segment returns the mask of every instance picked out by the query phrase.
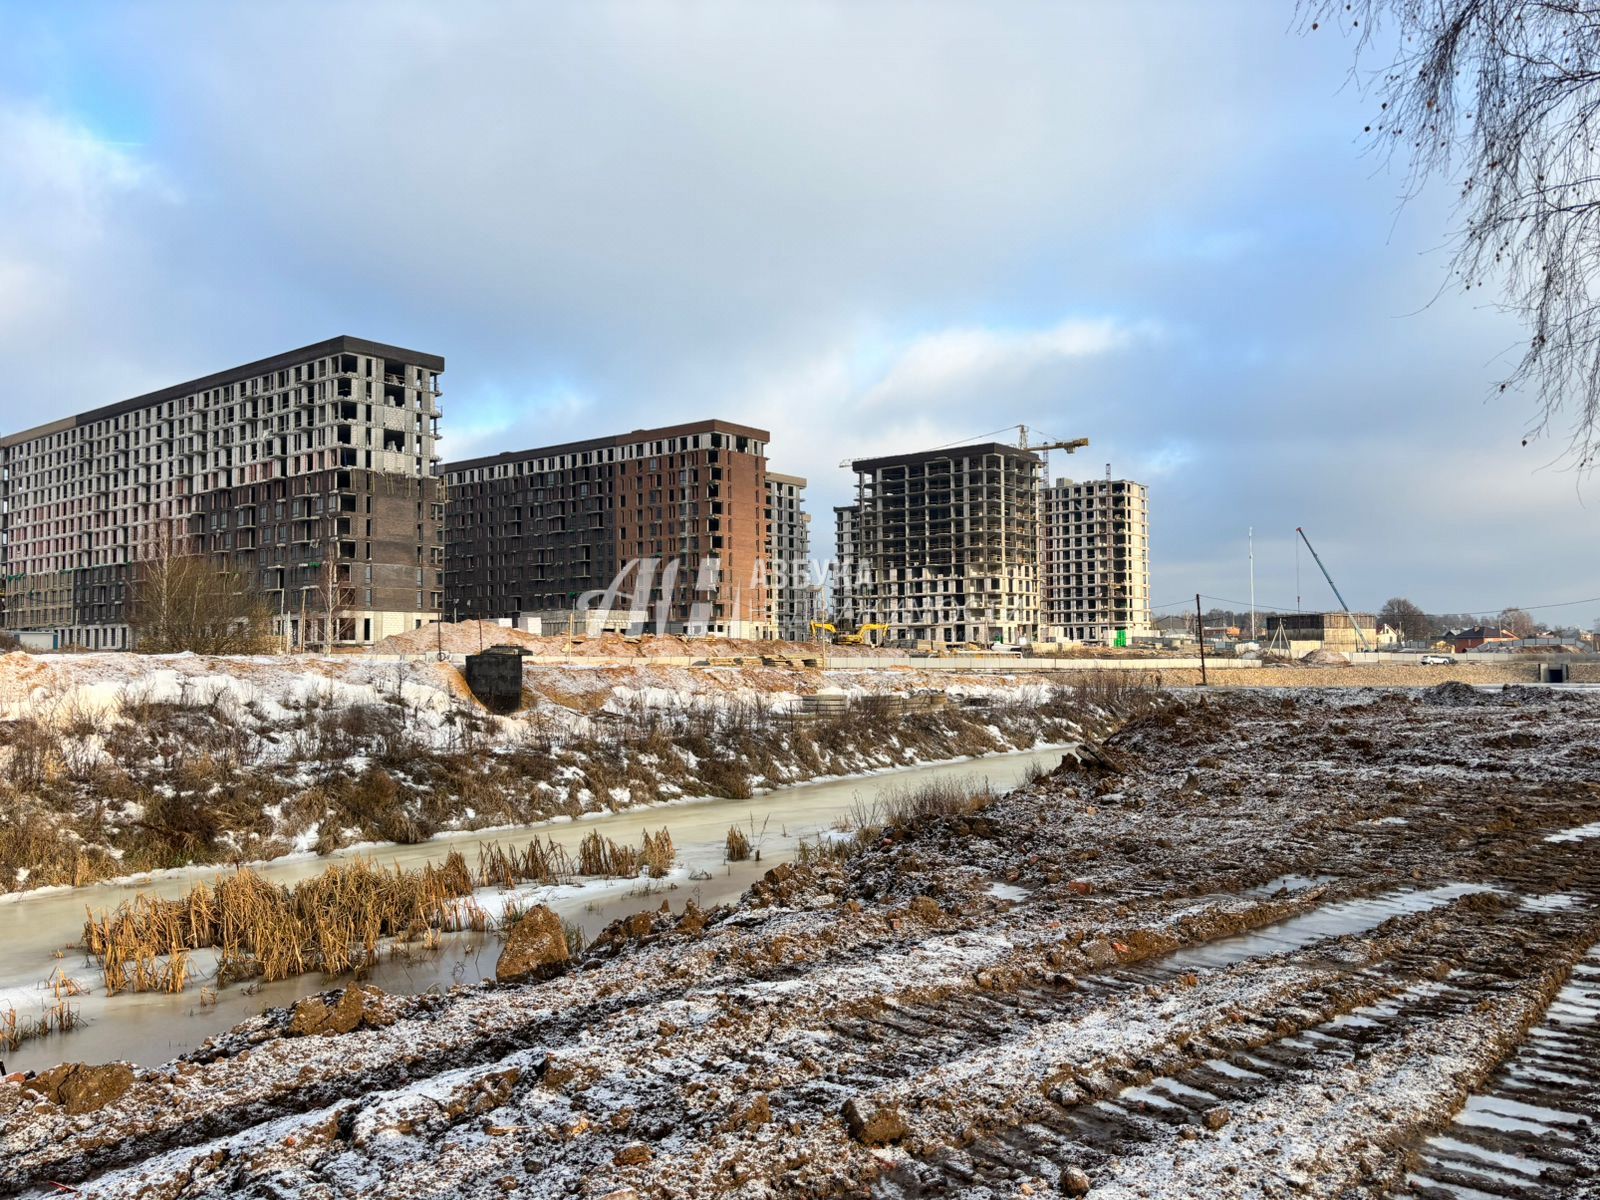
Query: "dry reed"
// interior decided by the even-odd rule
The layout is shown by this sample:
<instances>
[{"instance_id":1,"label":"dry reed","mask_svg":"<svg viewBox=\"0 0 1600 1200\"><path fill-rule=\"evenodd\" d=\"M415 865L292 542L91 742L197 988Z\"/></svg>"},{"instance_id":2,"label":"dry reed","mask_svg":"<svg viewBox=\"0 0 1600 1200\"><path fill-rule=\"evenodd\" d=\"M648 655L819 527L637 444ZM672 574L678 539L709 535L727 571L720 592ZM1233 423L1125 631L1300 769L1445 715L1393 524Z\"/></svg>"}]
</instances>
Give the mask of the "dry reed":
<instances>
[{"instance_id":1,"label":"dry reed","mask_svg":"<svg viewBox=\"0 0 1600 1200\"><path fill-rule=\"evenodd\" d=\"M64 994L57 992L54 1003L44 1007L39 1016L31 1019L19 1017L14 1007L9 1005L0 1010L0 1050L14 1052L26 1041L72 1030L80 1023L78 1010L67 1001Z\"/></svg>"},{"instance_id":2,"label":"dry reed","mask_svg":"<svg viewBox=\"0 0 1600 1200\"><path fill-rule=\"evenodd\" d=\"M664 827L655 834L645 831L643 835L642 860L649 872L650 878L664 878L669 872L675 857L675 849L668 830Z\"/></svg>"},{"instance_id":3,"label":"dry reed","mask_svg":"<svg viewBox=\"0 0 1600 1200\"><path fill-rule=\"evenodd\" d=\"M578 853L578 874L590 876L632 876L638 873L642 856L631 847L623 846L605 837L597 830L591 830L581 842Z\"/></svg>"},{"instance_id":4,"label":"dry reed","mask_svg":"<svg viewBox=\"0 0 1600 1200\"><path fill-rule=\"evenodd\" d=\"M246 867L210 884L198 883L180 899L166 900L141 892L109 912L87 912L82 944L100 963L107 996L125 992L182 992L191 974L190 952L204 948L217 949L217 985L258 978L269 982L313 971L336 975L368 969L377 962L381 942L411 945L421 939L425 952L437 950L437 932L485 932L492 923L486 911L470 897L478 886L512 887L528 881L549 885L573 874L635 876L645 867L657 879L669 871L676 852L667 829L644 835L642 849L620 845L593 830L581 843L576 861L552 839L535 839L519 849L490 844L481 847L475 874L458 851L450 851L443 863L410 870L398 866L385 870L366 858L336 864L290 888L265 880Z\"/></svg>"}]
</instances>

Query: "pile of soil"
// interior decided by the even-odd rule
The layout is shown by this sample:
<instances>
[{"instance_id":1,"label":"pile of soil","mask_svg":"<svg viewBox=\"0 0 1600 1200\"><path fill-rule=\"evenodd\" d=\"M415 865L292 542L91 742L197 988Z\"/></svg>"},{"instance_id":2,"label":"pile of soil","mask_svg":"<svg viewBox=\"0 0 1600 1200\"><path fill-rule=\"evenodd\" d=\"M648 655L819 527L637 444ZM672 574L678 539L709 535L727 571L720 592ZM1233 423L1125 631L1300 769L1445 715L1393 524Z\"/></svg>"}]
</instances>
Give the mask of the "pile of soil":
<instances>
[{"instance_id":1,"label":"pile of soil","mask_svg":"<svg viewBox=\"0 0 1600 1200\"><path fill-rule=\"evenodd\" d=\"M435 623L385 639L374 647L375 654L426 654L440 650L452 654L475 653L484 648L506 644L522 647L534 655L587 657L617 659L741 657L752 658L781 656L818 657L820 644L791 641L644 635L634 639L609 632L591 637L539 636L492 622L474 621ZM873 647L869 652L876 656L896 656L904 652Z\"/></svg>"},{"instance_id":2,"label":"pile of soil","mask_svg":"<svg viewBox=\"0 0 1600 1200\"><path fill-rule=\"evenodd\" d=\"M1308 666L1332 666L1347 667L1351 665L1349 659L1341 653L1324 649L1318 649L1309 652L1300 658L1301 663Z\"/></svg>"}]
</instances>

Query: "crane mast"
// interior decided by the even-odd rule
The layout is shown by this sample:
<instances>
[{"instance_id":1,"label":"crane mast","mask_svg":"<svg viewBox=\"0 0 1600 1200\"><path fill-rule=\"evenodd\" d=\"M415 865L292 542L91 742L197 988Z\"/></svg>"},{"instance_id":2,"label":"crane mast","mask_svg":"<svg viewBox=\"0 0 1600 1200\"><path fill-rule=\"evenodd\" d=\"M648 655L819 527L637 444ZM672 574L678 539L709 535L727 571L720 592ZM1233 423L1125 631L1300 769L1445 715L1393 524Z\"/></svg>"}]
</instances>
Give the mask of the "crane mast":
<instances>
[{"instance_id":1,"label":"crane mast","mask_svg":"<svg viewBox=\"0 0 1600 1200\"><path fill-rule=\"evenodd\" d=\"M1318 567L1338 600L1355 633L1357 640L1363 651L1371 649L1353 616L1347 603L1302 528L1297 527L1296 531L1305 543Z\"/></svg>"}]
</instances>

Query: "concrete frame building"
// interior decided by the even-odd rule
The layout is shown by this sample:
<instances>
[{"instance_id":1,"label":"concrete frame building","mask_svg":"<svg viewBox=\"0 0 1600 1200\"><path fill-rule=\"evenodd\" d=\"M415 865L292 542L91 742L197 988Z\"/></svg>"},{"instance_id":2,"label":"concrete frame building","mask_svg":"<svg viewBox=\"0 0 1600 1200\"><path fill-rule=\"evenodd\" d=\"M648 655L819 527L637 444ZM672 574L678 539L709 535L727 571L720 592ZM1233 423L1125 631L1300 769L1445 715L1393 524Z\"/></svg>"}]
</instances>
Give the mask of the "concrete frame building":
<instances>
[{"instance_id":1,"label":"concrete frame building","mask_svg":"<svg viewBox=\"0 0 1600 1200\"><path fill-rule=\"evenodd\" d=\"M777 637L790 640L804 640L810 637L810 624L814 616L810 553L810 514L803 509L807 480L801 477L769 472L766 476L767 500L769 589L773 625Z\"/></svg>"},{"instance_id":2,"label":"concrete frame building","mask_svg":"<svg viewBox=\"0 0 1600 1200\"><path fill-rule=\"evenodd\" d=\"M855 505L834 506L836 555L831 574L825 585L827 589L827 619L836 624L855 624L855 596L858 567L858 549L856 545L857 509Z\"/></svg>"},{"instance_id":3,"label":"concrete frame building","mask_svg":"<svg viewBox=\"0 0 1600 1200\"><path fill-rule=\"evenodd\" d=\"M1148 497L1146 486L1129 480L1060 480L1042 490L1042 605L1046 639L1114 645L1151 633L1149 566Z\"/></svg>"},{"instance_id":4,"label":"concrete frame building","mask_svg":"<svg viewBox=\"0 0 1600 1200\"><path fill-rule=\"evenodd\" d=\"M446 611L451 617L500 618L537 614L547 623L571 618L575 605L610 591L604 601L616 615L612 627L717 636L770 637L774 634L765 573L768 552L766 430L713 419L449 463L443 469L447 491L444 582Z\"/></svg>"},{"instance_id":5,"label":"concrete frame building","mask_svg":"<svg viewBox=\"0 0 1600 1200\"><path fill-rule=\"evenodd\" d=\"M1037 639L1040 629L1039 500L1042 460L1034 453L998 442L860 460L851 464L857 476L857 504L836 512L841 559L852 563L836 593L836 614L848 623L889 625L883 641L945 645L1015 643Z\"/></svg>"},{"instance_id":6,"label":"concrete frame building","mask_svg":"<svg viewBox=\"0 0 1600 1200\"><path fill-rule=\"evenodd\" d=\"M435 618L441 602L443 496L435 473L442 357L343 335L0 438L0 551L6 582L5 629L92 648L130 648L133 638L131 606L141 561L160 554L207 554L259 583L285 637L318 644L367 644Z\"/></svg>"}]
</instances>

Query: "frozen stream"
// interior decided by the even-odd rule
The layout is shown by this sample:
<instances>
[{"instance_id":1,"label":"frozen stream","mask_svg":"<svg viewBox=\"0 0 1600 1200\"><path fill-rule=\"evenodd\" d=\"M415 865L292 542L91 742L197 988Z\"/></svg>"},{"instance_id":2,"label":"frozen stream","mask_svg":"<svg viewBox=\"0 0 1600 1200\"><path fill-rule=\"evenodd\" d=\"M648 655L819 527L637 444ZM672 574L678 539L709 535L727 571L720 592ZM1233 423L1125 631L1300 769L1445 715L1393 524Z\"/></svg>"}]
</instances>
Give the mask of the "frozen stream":
<instances>
[{"instance_id":1,"label":"frozen stream","mask_svg":"<svg viewBox=\"0 0 1600 1200\"><path fill-rule=\"evenodd\" d=\"M357 855L414 868L459 849L472 867L483 842L517 845L548 836L572 850L592 828L617 841L637 844L644 829L669 829L679 860L664 880L595 880L552 888L519 888L518 901L544 901L592 939L610 920L669 901L676 910L692 897L703 907L733 900L766 870L795 856L800 839L813 840L861 802L937 780L986 781L998 791L1014 787L1036 763L1049 769L1061 760L1061 747L995 755L834 781L796 785L748 800L699 800L654 806L592 818L440 838L425 843L347 851L329 857L272 862L255 868L264 878L287 885L320 872L331 862ZM39 1014L51 995L41 985L57 968L92 990L74 1001L84 1024L68 1034L27 1041L16 1052L0 1052L8 1070L42 1069L63 1061L102 1062L123 1059L145 1066L163 1062L248 1017L342 982L315 973L250 989L240 985L220 990L215 1005L201 1007L199 989L213 974L210 952L196 952L190 985L184 993L102 995L99 969L77 948L87 908L111 909L141 890L177 898L198 880L213 878L227 869L210 867L161 873L158 877L26 895L0 903L0 1012L14 1005L19 1022ZM446 935L439 955L407 962L384 958L369 980L386 991L412 993L492 976L501 940L493 933ZM723 847L728 828L737 822L761 849L760 863L724 864ZM501 907L496 890L483 890L476 897L492 914ZM692 881L691 872L712 877Z\"/></svg>"}]
</instances>

